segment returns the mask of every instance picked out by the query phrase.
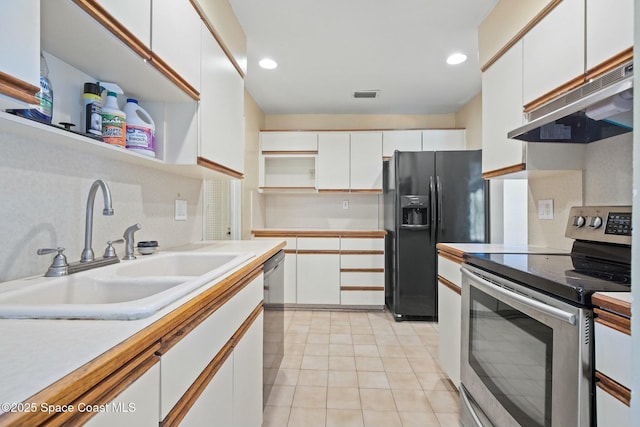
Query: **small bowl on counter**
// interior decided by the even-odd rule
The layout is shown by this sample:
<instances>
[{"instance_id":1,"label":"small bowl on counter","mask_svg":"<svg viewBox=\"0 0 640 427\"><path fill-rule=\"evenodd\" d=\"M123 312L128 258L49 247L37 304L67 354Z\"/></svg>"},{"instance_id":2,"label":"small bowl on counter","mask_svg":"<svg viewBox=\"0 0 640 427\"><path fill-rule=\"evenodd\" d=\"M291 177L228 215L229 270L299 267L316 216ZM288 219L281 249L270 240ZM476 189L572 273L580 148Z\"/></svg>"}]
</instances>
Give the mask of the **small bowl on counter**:
<instances>
[{"instance_id":1,"label":"small bowl on counter","mask_svg":"<svg viewBox=\"0 0 640 427\"><path fill-rule=\"evenodd\" d=\"M148 255L152 254L156 252L158 248L158 242L156 241L140 241L137 245L138 252L142 255Z\"/></svg>"}]
</instances>

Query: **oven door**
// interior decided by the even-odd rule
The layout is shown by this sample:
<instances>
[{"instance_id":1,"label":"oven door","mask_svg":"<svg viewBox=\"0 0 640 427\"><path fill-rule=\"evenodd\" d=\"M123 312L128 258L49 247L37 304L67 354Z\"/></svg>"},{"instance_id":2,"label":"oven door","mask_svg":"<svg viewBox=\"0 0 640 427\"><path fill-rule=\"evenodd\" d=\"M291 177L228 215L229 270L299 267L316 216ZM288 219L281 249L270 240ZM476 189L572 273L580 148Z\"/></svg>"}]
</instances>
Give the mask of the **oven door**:
<instances>
[{"instance_id":1,"label":"oven door","mask_svg":"<svg viewBox=\"0 0 640 427\"><path fill-rule=\"evenodd\" d=\"M592 373L590 332L592 320L591 310L574 306L468 265L464 265L462 285L462 313L460 415L462 425L466 427L494 426L498 427L519 426L544 427L573 426L590 427L592 402L591 383Z\"/></svg>"}]
</instances>

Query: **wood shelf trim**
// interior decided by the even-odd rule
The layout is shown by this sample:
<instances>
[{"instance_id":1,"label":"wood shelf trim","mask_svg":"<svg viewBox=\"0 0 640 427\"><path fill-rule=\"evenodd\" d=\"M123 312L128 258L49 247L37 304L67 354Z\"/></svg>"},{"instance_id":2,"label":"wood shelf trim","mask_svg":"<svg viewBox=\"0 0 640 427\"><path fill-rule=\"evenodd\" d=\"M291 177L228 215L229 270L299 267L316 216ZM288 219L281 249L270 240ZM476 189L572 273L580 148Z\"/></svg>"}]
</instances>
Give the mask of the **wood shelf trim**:
<instances>
[{"instance_id":1,"label":"wood shelf trim","mask_svg":"<svg viewBox=\"0 0 640 427\"><path fill-rule=\"evenodd\" d=\"M633 47L630 47L605 61L586 71L585 75L586 81L596 78L629 61L633 60Z\"/></svg>"},{"instance_id":2,"label":"wood shelf trim","mask_svg":"<svg viewBox=\"0 0 640 427\"><path fill-rule=\"evenodd\" d=\"M341 250L341 254L344 255L384 255L384 250Z\"/></svg>"},{"instance_id":3,"label":"wood shelf trim","mask_svg":"<svg viewBox=\"0 0 640 427\"><path fill-rule=\"evenodd\" d=\"M507 52L512 47L518 42L545 17L557 6L561 3L562 0L553 0L548 4L535 16L513 37L493 56L483 65L481 67L481 72L484 72Z\"/></svg>"},{"instance_id":4,"label":"wood shelf trim","mask_svg":"<svg viewBox=\"0 0 640 427\"><path fill-rule=\"evenodd\" d=\"M354 129L262 129L258 132L265 133L309 132L311 133L326 132L335 132L356 133L360 132L364 133L369 132L398 131L419 131L442 130L467 130L463 127L443 127L441 128L405 128L401 129L395 128Z\"/></svg>"},{"instance_id":5,"label":"wood shelf trim","mask_svg":"<svg viewBox=\"0 0 640 427\"><path fill-rule=\"evenodd\" d=\"M318 150L290 150L292 151L282 150L277 151L275 150L265 150L260 153L265 156L276 156L291 155L302 156L306 155L309 156L313 156L318 154Z\"/></svg>"},{"instance_id":6,"label":"wood shelf trim","mask_svg":"<svg viewBox=\"0 0 640 427\"><path fill-rule=\"evenodd\" d=\"M384 273L384 268L341 268L340 271L342 273Z\"/></svg>"},{"instance_id":7,"label":"wood shelf trim","mask_svg":"<svg viewBox=\"0 0 640 427\"><path fill-rule=\"evenodd\" d=\"M200 95L198 90L193 87L190 83L179 74L161 58L153 52L151 52L151 58L148 62L152 65L161 73L170 80L191 98L196 101L200 101Z\"/></svg>"},{"instance_id":8,"label":"wood shelf trim","mask_svg":"<svg viewBox=\"0 0 640 427\"><path fill-rule=\"evenodd\" d=\"M338 255L340 254L340 250L297 250L297 254L300 255L312 255L316 254L333 255L337 254Z\"/></svg>"},{"instance_id":9,"label":"wood shelf trim","mask_svg":"<svg viewBox=\"0 0 640 427\"><path fill-rule=\"evenodd\" d=\"M523 163L518 164L494 170L485 172L484 171L482 175L483 179L488 179L506 175L513 173L520 172L526 170L526 165L527 164Z\"/></svg>"},{"instance_id":10,"label":"wood shelf trim","mask_svg":"<svg viewBox=\"0 0 640 427\"><path fill-rule=\"evenodd\" d=\"M219 172L236 179L244 179L244 175L243 173L230 168L203 157L198 156L197 159L197 165Z\"/></svg>"},{"instance_id":11,"label":"wood shelf trim","mask_svg":"<svg viewBox=\"0 0 640 427\"><path fill-rule=\"evenodd\" d=\"M286 187L266 186L262 186L264 187L259 187L260 190L298 190L313 191L317 191L316 187Z\"/></svg>"},{"instance_id":12,"label":"wood shelf trim","mask_svg":"<svg viewBox=\"0 0 640 427\"><path fill-rule=\"evenodd\" d=\"M627 335L631 337L631 319L606 311L594 307L594 313L596 316L594 321L598 323L618 331Z\"/></svg>"},{"instance_id":13,"label":"wood shelf trim","mask_svg":"<svg viewBox=\"0 0 640 427\"><path fill-rule=\"evenodd\" d=\"M321 193L348 193L351 191L348 189L318 189L318 192Z\"/></svg>"},{"instance_id":14,"label":"wood shelf trim","mask_svg":"<svg viewBox=\"0 0 640 427\"><path fill-rule=\"evenodd\" d=\"M351 189L350 192L353 193L363 193L378 194L382 194L382 189Z\"/></svg>"},{"instance_id":15,"label":"wood shelf trim","mask_svg":"<svg viewBox=\"0 0 640 427\"><path fill-rule=\"evenodd\" d=\"M256 237L291 238L294 237L333 237L337 238L341 237L346 238L383 238L387 234L385 230L290 230L268 229L253 229L252 234Z\"/></svg>"},{"instance_id":16,"label":"wood shelf trim","mask_svg":"<svg viewBox=\"0 0 640 427\"><path fill-rule=\"evenodd\" d=\"M438 281L443 284L443 285L459 295L461 295L461 287L441 276L438 276Z\"/></svg>"},{"instance_id":17,"label":"wood shelf trim","mask_svg":"<svg viewBox=\"0 0 640 427\"><path fill-rule=\"evenodd\" d=\"M263 303L260 302L237 330L201 373L171 410L160 424L161 427L169 427L178 426L223 365L228 359L239 342L256 320L263 310Z\"/></svg>"},{"instance_id":18,"label":"wood shelf trim","mask_svg":"<svg viewBox=\"0 0 640 427\"><path fill-rule=\"evenodd\" d=\"M592 303L597 306L605 310L611 311L620 314L624 316L631 317L631 303L624 301L619 300L619 299L597 293L592 296Z\"/></svg>"},{"instance_id":19,"label":"wood shelf trim","mask_svg":"<svg viewBox=\"0 0 640 427\"><path fill-rule=\"evenodd\" d=\"M8 96L30 104L38 104L35 94L39 92L40 88L36 86L0 71L0 94L6 95Z\"/></svg>"},{"instance_id":20,"label":"wood shelf trim","mask_svg":"<svg viewBox=\"0 0 640 427\"><path fill-rule=\"evenodd\" d=\"M622 385L597 370L595 374L596 378L596 386L600 388L604 391L618 400L622 403L629 407L630 405L631 394L631 390Z\"/></svg>"},{"instance_id":21,"label":"wood shelf trim","mask_svg":"<svg viewBox=\"0 0 640 427\"><path fill-rule=\"evenodd\" d=\"M215 303L219 298L223 298L228 289L257 269L261 269L263 264L285 246L284 242L264 254L252 259L245 267L238 270L218 282L216 286L211 287L140 331L70 373L46 388L28 398L23 402L36 403L39 408L41 404L54 405L61 405L70 404L114 373L120 368L132 360L132 355L137 355L172 333L184 323L183 319L191 317L204 306ZM41 425L47 423L53 414L49 414L45 412L33 412L29 413L5 413L0 416L0 424L4 427L20 427L26 425Z\"/></svg>"},{"instance_id":22,"label":"wood shelf trim","mask_svg":"<svg viewBox=\"0 0 640 427\"><path fill-rule=\"evenodd\" d=\"M342 291L384 291L384 286L341 286L340 289Z\"/></svg>"}]
</instances>

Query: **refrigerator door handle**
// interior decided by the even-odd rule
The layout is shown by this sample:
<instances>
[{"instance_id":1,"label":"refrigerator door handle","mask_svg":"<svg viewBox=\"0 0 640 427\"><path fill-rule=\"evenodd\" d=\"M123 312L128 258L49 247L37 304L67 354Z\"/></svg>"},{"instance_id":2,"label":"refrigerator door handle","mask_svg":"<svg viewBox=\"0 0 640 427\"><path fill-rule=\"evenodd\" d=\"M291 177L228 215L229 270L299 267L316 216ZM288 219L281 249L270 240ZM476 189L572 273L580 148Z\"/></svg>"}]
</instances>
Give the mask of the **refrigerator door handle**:
<instances>
[{"instance_id":1,"label":"refrigerator door handle","mask_svg":"<svg viewBox=\"0 0 640 427\"><path fill-rule=\"evenodd\" d=\"M435 223L436 231L436 242L440 241L439 240L439 235L442 230L442 219L443 215L442 208L443 205L442 200L442 185L441 181L440 176L436 176L436 188L437 196L436 219L436 225Z\"/></svg>"},{"instance_id":2,"label":"refrigerator door handle","mask_svg":"<svg viewBox=\"0 0 640 427\"><path fill-rule=\"evenodd\" d=\"M436 193L434 181L434 177L430 175L429 182L429 195L430 203L429 222L433 231L432 230L432 234L435 230L436 224Z\"/></svg>"}]
</instances>

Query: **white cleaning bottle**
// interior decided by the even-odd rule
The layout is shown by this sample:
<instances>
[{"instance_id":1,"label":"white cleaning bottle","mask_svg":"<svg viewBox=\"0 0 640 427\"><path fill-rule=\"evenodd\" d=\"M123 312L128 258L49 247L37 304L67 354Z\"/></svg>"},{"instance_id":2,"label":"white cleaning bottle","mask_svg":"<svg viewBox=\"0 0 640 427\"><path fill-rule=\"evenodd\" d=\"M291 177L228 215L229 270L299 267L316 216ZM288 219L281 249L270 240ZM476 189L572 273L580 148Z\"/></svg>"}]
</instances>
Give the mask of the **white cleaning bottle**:
<instances>
[{"instance_id":1,"label":"white cleaning bottle","mask_svg":"<svg viewBox=\"0 0 640 427\"><path fill-rule=\"evenodd\" d=\"M149 156L155 157L155 125L151 117L143 108L139 106L137 99L129 98L123 110L126 115L127 120L126 127L126 148L132 151Z\"/></svg>"}]
</instances>

